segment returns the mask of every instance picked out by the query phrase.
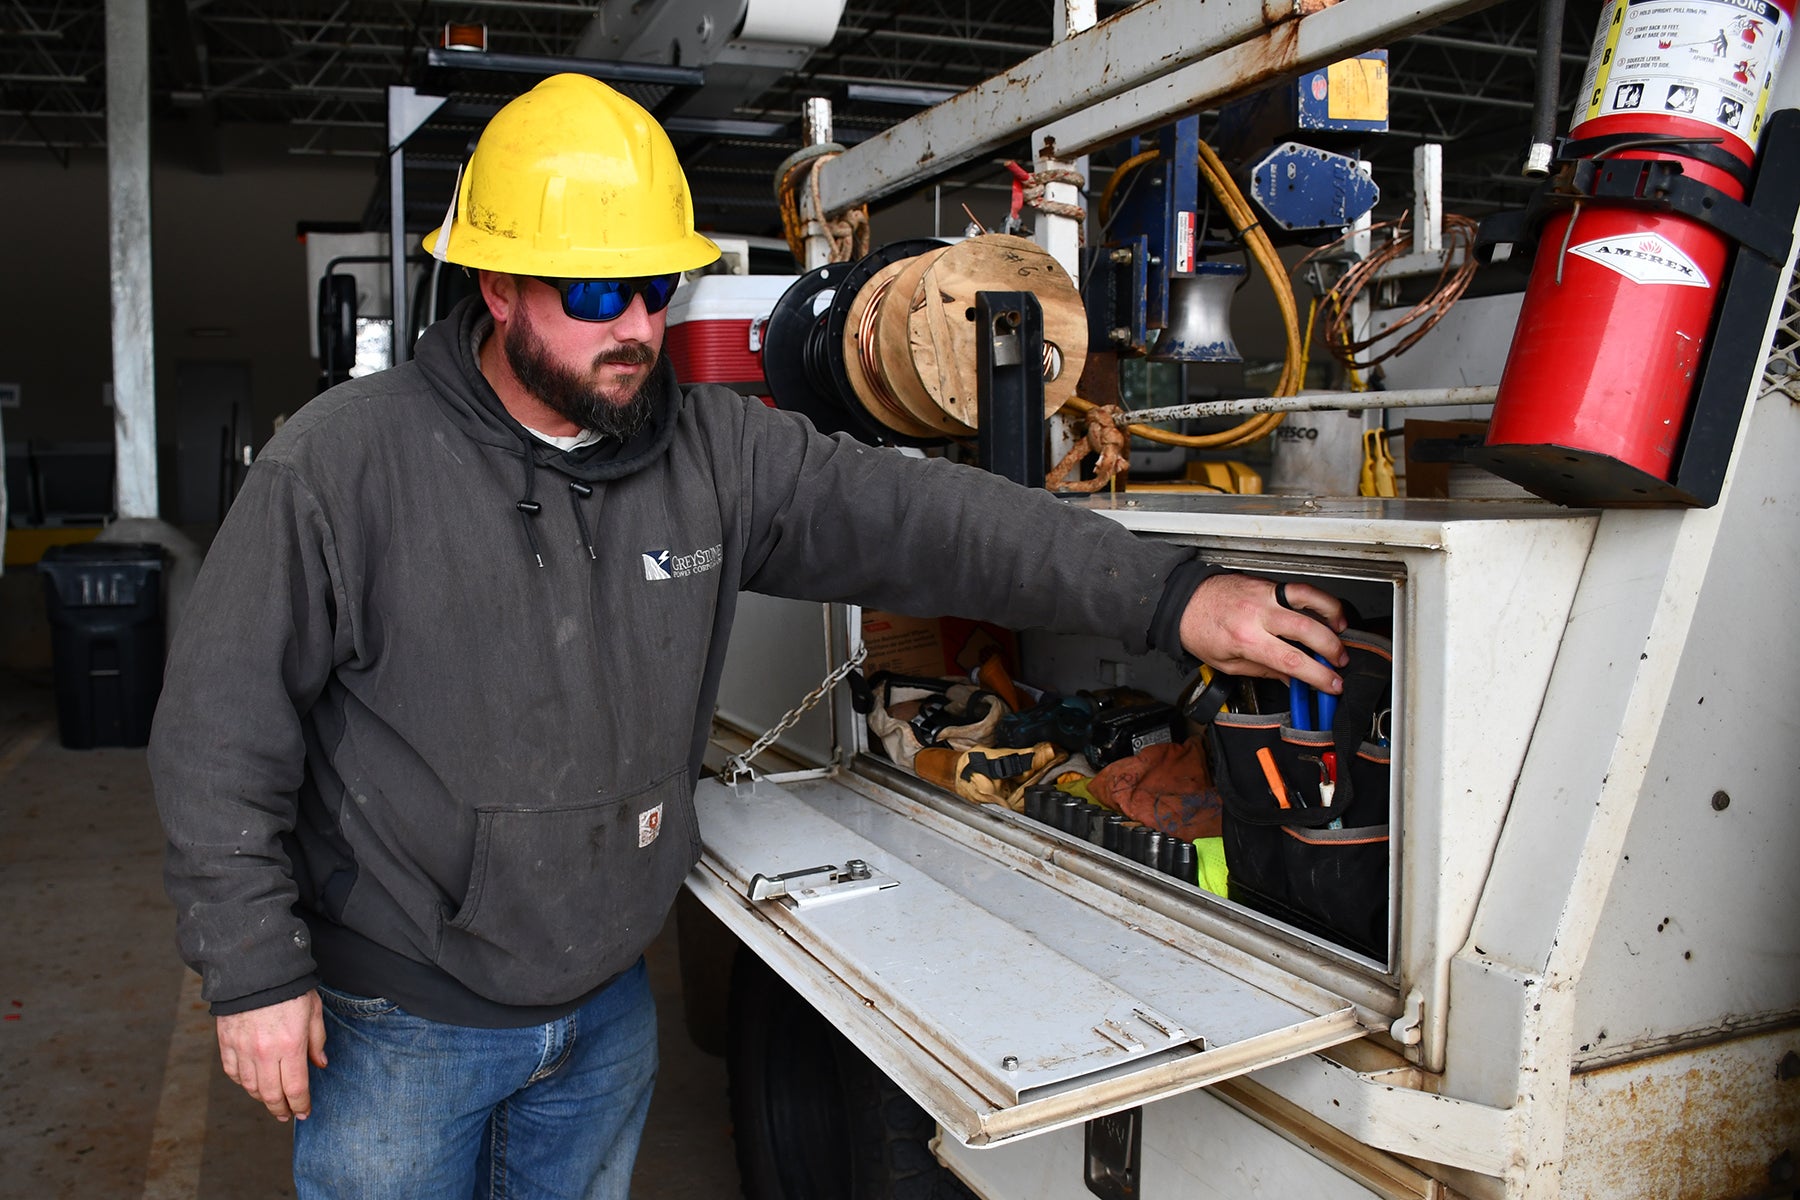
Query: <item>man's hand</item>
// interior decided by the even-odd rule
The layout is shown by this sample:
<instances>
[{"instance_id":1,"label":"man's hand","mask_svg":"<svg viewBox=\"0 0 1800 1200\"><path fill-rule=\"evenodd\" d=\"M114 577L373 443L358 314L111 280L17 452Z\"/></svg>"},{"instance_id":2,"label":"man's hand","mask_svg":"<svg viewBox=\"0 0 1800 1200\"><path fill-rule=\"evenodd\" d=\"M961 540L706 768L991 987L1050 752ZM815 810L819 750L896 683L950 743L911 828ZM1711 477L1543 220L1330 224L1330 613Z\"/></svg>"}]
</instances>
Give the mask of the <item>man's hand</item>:
<instances>
[{"instance_id":1,"label":"man's hand","mask_svg":"<svg viewBox=\"0 0 1800 1200\"><path fill-rule=\"evenodd\" d=\"M316 989L271 1006L217 1018L217 1032L223 1069L228 1076L265 1105L274 1117L284 1122L292 1116L305 1121L311 1110L307 1060L324 1069L328 1063L324 1051L326 1036L321 1003Z\"/></svg>"},{"instance_id":2,"label":"man's hand","mask_svg":"<svg viewBox=\"0 0 1800 1200\"><path fill-rule=\"evenodd\" d=\"M1180 637L1186 650L1219 671L1230 674L1274 678L1296 678L1322 691L1339 694L1343 681L1326 666L1288 643L1294 641L1319 652L1328 662L1342 667L1349 659L1336 635L1347 627L1341 603L1330 594L1306 584L1288 583L1283 589L1289 608L1278 603L1276 585L1267 579L1238 575L1216 575L1205 580L1191 598L1180 622Z\"/></svg>"}]
</instances>

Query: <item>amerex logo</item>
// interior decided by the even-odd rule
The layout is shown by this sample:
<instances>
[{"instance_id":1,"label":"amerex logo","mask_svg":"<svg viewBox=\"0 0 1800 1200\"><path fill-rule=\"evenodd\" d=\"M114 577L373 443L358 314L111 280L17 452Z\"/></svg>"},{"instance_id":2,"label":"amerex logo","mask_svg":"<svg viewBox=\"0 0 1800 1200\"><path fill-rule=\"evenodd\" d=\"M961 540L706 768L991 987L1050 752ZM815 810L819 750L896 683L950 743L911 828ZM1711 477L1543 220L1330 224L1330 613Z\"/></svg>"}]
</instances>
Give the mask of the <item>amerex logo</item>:
<instances>
[{"instance_id":1,"label":"amerex logo","mask_svg":"<svg viewBox=\"0 0 1800 1200\"><path fill-rule=\"evenodd\" d=\"M1699 267L1680 249L1659 236L1643 234L1626 234L1592 241L1570 247L1569 253L1602 265L1637 283L1699 287L1704 288L1712 286Z\"/></svg>"},{"instance_id":2,"label":"amerex logo","mask_svg":"<svg viewBox=\"0 0 1800 1200\"><path fill-rule=\"evenodd\" d=\"M723 558L722 543L686 554L675 554L668 549L642 552L644 576L647 581L661 581L701 574L718 568Z\"/></svg>"}]
</instances>

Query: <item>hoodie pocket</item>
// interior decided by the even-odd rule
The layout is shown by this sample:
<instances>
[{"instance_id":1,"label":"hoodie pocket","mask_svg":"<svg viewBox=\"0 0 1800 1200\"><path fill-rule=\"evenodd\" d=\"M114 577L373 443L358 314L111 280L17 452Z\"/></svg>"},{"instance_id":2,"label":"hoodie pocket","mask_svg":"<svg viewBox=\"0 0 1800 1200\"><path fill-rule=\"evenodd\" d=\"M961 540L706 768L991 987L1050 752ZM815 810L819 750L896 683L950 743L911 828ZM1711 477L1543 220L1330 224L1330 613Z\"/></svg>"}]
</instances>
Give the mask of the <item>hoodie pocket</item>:
<instances>
[{"instance_id":1,"label":"hoodie pocket","mask_svg":"<svg viewBox=\"0 0 1800 1200\"><path fill-rule=\"evenodd\" d=\"M685 768L634 794L577 806L530 810L478 808L475 850L463 904L443 922L437 963L477 993L505 1004L552 1005L579 997L630 966L656 934L694 858L695 828Z\"/></svg>"}]
</instances>

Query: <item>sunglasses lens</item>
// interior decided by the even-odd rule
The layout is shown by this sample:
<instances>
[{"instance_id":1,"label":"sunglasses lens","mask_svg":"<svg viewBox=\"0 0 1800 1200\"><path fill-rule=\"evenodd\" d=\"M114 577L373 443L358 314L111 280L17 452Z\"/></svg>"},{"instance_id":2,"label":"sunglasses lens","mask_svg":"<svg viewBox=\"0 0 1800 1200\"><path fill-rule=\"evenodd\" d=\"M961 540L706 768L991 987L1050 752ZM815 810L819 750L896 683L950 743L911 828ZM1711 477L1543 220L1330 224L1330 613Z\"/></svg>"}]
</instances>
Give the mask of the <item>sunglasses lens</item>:
<instances>
[{"instance_id":1,"label":"sunglasses lens","mask_svg":"<svg viewBox=\"0 0 1800 1200\"><path fill-rule=\"evenodd\" d=\"M610 321L621 315L629 305L633 290L628 282L612 280L571 280L562 283L565 310L570 316L587 321Z\"/></svg>"},{"instance_id":2,"label":"sunglasses lens","mask_svg":"<svg viewBox=\"0 0 1800 1200\"><path fill-rule=\"evenodd\" d=\"M652 314L660 312L668 305L680 281L680 275L676 273L643 278L637 281L639 293L643 296L647 312Z\"/></svg>"}]
</instances>

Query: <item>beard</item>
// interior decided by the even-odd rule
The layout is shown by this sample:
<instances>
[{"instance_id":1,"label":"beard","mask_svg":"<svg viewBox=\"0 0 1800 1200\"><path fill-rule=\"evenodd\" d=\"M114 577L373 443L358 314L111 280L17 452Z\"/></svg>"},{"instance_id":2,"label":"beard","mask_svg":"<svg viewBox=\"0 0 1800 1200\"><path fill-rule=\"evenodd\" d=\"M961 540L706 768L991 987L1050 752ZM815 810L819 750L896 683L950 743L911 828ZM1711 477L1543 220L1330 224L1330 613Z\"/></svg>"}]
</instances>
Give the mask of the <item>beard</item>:
<instances>
[{"instance_id":1,"label":"beard","mask_svg":"<svg viewBox=\"0 0 1800 1200\"><path fill-rule=\"evenodd\" d=\"M655 370L648 373L636 384L607 391L594 383L592 379L555 361L533 327L523 306L518 307L502 349L513 372L526 389L557 414L588 431L626 441L648 424L654 401L649 386ZM657 349L642 343L627 343L596 355L590 371L612 364L654 367L659 356Z\"/></svg>"}]
</instances>

